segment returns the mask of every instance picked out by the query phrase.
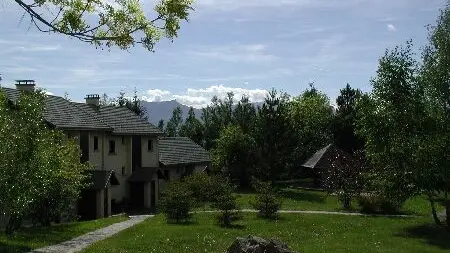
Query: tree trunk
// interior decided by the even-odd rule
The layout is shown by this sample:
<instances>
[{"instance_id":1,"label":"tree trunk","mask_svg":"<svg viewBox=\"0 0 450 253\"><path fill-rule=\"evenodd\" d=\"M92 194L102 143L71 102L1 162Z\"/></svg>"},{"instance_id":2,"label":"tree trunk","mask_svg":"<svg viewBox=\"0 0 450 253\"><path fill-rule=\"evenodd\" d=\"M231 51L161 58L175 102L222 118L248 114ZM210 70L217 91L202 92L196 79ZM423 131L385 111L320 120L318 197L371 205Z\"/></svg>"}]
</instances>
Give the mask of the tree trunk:
<instances>
[{"instance_id":1,"label":"tree trunk","mask_svg":"<svg viewBox=\"0 0 450 253\"><path fill-rule=\"evenodd\" d=\"M450 201L448 199L448 194L449 193L445 192L445 203L446 215L446 219L447 229L450 230Z\"/></svg>"},{"instance_id":2,"label":"tree trunk","mask_svg":"<svg viewBox=\"0 0 450 253\"><path fill-rule=\"evenodd\" d=\"M5 233L10 236L13 235L16 230L19 229L22 224L22 218L17 216L11 216L5 229Z\"/></svg>"},{"instance_id":3,"label":"tree trunk","mask_svg":"<svg viewBox=\"0 0 450 253\"><path fill-rule=\"evenodd\" d=\"M441 222L437 214L435 203L434 199L433 198L431 193L428 193L428 198L430 202L432 213L432 215L436 225L441 225Z\"/></svg>"},{"instance_id":4,"label":"tree trunk","mask_svg":"<svg viewBox=\"0 0 450 253\"><path fill-rule=\"evenodd\" d=\"M343 200L343 206L345 210L350 210L351 206L351 196L348 194L344 193Z\"/></svg>"}]
</instances>

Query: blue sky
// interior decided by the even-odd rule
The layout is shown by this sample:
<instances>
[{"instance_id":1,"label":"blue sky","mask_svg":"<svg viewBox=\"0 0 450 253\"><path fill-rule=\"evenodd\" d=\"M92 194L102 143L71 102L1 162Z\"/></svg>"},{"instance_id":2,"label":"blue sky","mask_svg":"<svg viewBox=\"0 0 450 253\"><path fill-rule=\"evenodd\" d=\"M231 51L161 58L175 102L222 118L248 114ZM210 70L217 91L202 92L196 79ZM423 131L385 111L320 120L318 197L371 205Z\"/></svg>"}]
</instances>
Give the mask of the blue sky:
<instances>
[{"instance_id":1,"label":"blue sky","mask_svg":"<svg viewBox=\"0 0 450 253\"><path fill-rule=\"evenodd\" d=\"M56 95L63 95L66 91L74 101L82 101L86 94L108 94L115 97L121 90L130 93L136 88L144 100L153 101L177 99L181 103L197 107L206 106L213 95L223 96L227 91L234 91L237 95L248 94L253 101L261 101L269 89L275 88L296 96L306 89L310 81L314 81L316 87L324 92L334 101L340 90L347 83L366 91L370 91L369 79L375 75L378 58L387 50L412 38L417 49L426 43L427 32L425 25L434 23L438 14L438 10L444 6L446 0L217 0L197 0L189 23L184 23L174 44L164 39L157 45L155 54L138 47L125 51L114 48L110 50L97 49L91 45L56 34L42 34L30 25L27 17L21 21L22 13L12 1L0 3L0 72L3 76L2 86L12 86L15 79L35 79L39 86ZM144 1L146 10L151 14L151 1Z\"/></svg>"}]
</instances>

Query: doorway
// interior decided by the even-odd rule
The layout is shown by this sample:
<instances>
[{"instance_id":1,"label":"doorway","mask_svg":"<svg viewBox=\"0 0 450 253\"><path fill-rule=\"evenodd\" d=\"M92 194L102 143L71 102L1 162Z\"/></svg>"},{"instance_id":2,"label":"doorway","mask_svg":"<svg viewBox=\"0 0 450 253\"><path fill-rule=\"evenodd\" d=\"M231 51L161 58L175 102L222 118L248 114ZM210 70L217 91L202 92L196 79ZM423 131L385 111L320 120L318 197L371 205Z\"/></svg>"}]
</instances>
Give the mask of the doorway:
<instances>
[{"instance_id":1,"label":"doorway","mask_svg":"<svg viewBox=\"0 0 450 253\"><path fill-rule=\"evenodd\" d=\"M130 189L131 205L133 209L140 209L144 208L144 183L142 182L134 182L130 184Z\"/></svg>"},{"instance_id":2,"label":"doorway","mask_svg":"<svg viewBox=\"0 0 450 253\"><path fill-rule=\"evenodd\" d=\"M155 181L154 179L151 183L151 207L154 208L156 207L156 186Z\"/></svg>"}]
</instances>

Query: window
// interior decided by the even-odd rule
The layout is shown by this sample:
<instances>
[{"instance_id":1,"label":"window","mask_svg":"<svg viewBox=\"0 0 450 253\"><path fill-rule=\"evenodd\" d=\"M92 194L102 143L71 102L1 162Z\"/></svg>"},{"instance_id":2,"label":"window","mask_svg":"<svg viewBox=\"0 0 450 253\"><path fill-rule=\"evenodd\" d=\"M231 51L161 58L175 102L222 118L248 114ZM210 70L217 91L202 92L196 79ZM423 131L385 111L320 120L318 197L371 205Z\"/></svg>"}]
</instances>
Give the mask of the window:
<instances>
[{"instance_id":1,"label":"window","mask_svg":"<svg viewBox=\"0 0 450 253\"><path fill-rule=\"evenodd\" d=\"M98 136L94 136L94 151L98 151Z\"/></svg>"},{"instance_id":2,"label":"window","mask_svg":"<svg viewBox=\"0 0 450 253\"><path fill-rule=\"evenodd\" d=\"M115 146L115 142L114 140L110 140L109 143L109 154L115 154L116 152Z\"/></svg>"},{"instance_id":3,"label":"window","mask_svg":"<svg viewBox=\"0 0 450 253\"><path fill-rule=\"evenodd\" d=\"M148 151L152 151L153 149L153 144L152 140L148 140L148 148L147 146Z\"/></svg>"}]
</instances>

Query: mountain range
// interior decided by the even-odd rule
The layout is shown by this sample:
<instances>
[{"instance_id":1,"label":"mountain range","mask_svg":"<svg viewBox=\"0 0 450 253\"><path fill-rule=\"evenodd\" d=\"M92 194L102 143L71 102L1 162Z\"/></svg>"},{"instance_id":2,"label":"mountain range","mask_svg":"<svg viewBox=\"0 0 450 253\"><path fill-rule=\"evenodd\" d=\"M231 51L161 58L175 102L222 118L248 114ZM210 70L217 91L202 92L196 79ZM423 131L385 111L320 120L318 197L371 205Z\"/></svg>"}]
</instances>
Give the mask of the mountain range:
<instances>
[{"instance_id":1,"label":"mountain range","mask_svg":"<svg viewBox=\"0 0 450 253\"><path fill-rule=\"evenodd\" d=\"M181 104L175 100L170 100L172 101L153 102L141 101L141 105L147 110L147 115L150 122L156 126L162 118L166 124L171 117L173 110L179 106L181 108L183 120L188 116L189 107L185 105ZM194 111L197 118L200 119L202 111L199 109L194 108Z\"/></svg>"},{"instance_id":2,"label":"mountain range","mask_svg":"<svg viewBox=\"0 0 450 253\"><path fill-rule=\"evenodd\" d=\"M153 102L141 101L141 105L147 110L147 116L150 122L156 126L162 118L166 124L172 116L173 110L179 106L182 111L182 117L184 121L188 115L189 108L191 107L181 104L175 100L169 101ZM195 111L196 118L200 119L202 114L202 110L194 108L194 113ZM262 106L263 102L256 102L258 103L253 103L255 107Z\"/></svg>"}]
</instances>

